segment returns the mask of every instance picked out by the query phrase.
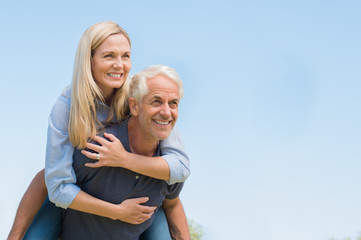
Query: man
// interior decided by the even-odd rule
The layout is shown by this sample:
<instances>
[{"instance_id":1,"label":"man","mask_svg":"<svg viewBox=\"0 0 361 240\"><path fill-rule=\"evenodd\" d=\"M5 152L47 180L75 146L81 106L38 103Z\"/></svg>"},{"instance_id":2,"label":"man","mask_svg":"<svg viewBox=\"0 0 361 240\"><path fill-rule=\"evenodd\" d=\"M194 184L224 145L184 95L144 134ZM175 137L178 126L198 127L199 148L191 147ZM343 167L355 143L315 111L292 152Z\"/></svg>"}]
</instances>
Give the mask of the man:
<instances>
[{"instance_id":1,"label":"man","mask_svg":"<svg viewBox=\"0 0 361 240\"><path fill-rule=\"evenodd\" d=\"M130 118L116 125L105 128L105 132L112 134L121 141L126 150L145 156L160 156L158 145L160 141L168 137L176 122L178 114L178 105L183 93L182 82L173 68L157 65L148 68L134 76L129 88L129 106L131 113ZM116 204L128 199L146 197L150 199L143 205L159 207L162 205L167 218L172 238L177 239L190 239L187 222L183 208L178 196L183 186L183 182L169 185L165 181L147 177L123 168L116 168L106 167L95 169L89 168L84 165L95 161L82 154L79 149L74 152L74 161L73 165L77 178L77 183L83 191L93 196L108 202ZM145 214L145 218L151 215L150 219L140 224L132 224L69 209L65 213L61 239L139 239L140 234L150 226L153 220L153 214Z\"/></svg>"}]
</instances>

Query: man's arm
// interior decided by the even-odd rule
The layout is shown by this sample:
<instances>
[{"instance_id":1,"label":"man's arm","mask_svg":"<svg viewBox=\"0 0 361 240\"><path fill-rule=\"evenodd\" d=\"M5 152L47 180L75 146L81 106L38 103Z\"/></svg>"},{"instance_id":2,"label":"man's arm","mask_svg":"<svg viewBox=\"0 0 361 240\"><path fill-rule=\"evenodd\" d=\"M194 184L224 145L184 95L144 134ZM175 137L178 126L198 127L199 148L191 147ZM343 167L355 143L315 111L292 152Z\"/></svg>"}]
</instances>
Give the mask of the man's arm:
<instances>
[{"instance_id":1,"label":"man's arm","mask_svg":"<svg viewBox=\"0 0 361 240\"><path fill-rule=\"evenodd\" d=\"M12 228L8 236L8 240L14 240L23 239L24 235L31 224L34 218L40 209L47 195L47 191L44 178L44 169L37 173L37 174L32 181L24 195L19 205Z\"/></svg>"},{"instance_id":2,"label":"man's arm","mask_svg":"<svg viewBox=\"0 0 361 240\"><path fill-rule=\"evenodd\" d=\"M167 220L172 239L181 240L190 240L190 237L188 225L184 209L180 200L178 196L177 198L173 199L165 199L162 204Z\"/></svg>"}]
</instances>

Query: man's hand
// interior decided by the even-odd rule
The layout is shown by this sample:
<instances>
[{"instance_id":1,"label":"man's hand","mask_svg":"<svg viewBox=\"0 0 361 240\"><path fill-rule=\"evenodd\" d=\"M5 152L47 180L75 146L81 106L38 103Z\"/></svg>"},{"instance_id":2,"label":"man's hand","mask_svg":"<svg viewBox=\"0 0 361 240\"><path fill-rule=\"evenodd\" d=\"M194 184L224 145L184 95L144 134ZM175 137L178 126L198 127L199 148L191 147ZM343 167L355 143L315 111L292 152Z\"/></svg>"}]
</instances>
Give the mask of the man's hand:
<instances>
[{"instance_id":1,"label":"man's hand","mask_svg":"<svg viewBox=\"0 0 361 240\"><path fill-rule=\"evenodd\" d=\"M140 224L151 218L151 217L156 209L156 207L145 206L140 204L147 202L150 199L147 197L142 197L140 198L128 199L119 204L119 212L117 215L116 219L132 224Z\"/></svg>"},{"instance_id":2,"label":"man's hand","mask_svg":"<svg viewBox=\"0 0 361 240\"><path fill-rule=\"evenodd\" d=\"M95 168L107 166L110 167L122 167L126 168L126 163L129 159L128 152L124 148L121 142L112 134L104 133L104 136L110 140L97 136L95 136L93 140L99 143L101 146L91 143L86 143L86 147L98 153L92 153L88 151L84 150L80 151L87 157L93 159L98 159L98 161L94 163L86 163L85 166Z\"/></svg>"}]
</instances>

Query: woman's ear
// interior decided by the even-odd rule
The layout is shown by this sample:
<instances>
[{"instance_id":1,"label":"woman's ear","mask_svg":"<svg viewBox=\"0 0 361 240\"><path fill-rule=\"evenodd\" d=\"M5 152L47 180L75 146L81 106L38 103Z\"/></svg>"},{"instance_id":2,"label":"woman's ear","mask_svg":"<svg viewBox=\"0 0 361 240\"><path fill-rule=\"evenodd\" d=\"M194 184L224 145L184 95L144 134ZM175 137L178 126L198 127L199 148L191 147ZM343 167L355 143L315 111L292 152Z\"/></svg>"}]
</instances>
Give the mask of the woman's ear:
<instances>
[{"instance_id":1,"label":"woman's ear","mask_svg":"<svg viewBox=\"0 0 361 240\"><path fill-rule=\"evenodd\" d=\"M129 107L132 115L136 117L136 115L137 117L139 113L138 110L139 112L139 107L137 102L134 98L130 98L128 99L129 105Z\"/></svg>"}]
</instances>

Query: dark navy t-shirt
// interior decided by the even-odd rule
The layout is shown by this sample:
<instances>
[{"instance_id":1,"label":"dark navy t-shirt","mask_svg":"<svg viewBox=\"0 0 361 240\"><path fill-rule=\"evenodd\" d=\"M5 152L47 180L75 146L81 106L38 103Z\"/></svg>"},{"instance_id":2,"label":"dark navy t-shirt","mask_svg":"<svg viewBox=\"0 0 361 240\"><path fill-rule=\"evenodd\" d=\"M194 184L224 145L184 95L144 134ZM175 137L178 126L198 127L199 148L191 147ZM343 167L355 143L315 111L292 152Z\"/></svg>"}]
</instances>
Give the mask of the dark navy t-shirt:
<instances>
[{"instance_id":1,"label":"dark navy t-shirt","mask_svg":"<svg viewBox=\"0 0 361 240\"><path fill-rule=\"evenodd\" d=\"M81 150L75 150L73 157L73 167L75 171L77 179L77 183L83 191L95 197L111 203L118 204L127 199L142 197L149 197L149 201L143 205L160 207L165 198L170 199L177 198L183 186L183 182L169 185L164 181L145 176L123 168L117 167L109 167L93 168L85 167L84 164L97 161L88 158L79 151ZM142 224L136 225L126 223L119 220L115 220L70 209L67 209L64 214L64 221L61 235L61 239L67 240L80 239L125 239L127 240L138 239L141 233L145 231L152 223L154 216ZM128 120L106 128L105 132L112 134L120 140L126 150L130 152L128 133ZM161 155L159 148L156 151L155 157Z\"/></svg>"}]
</instances>

